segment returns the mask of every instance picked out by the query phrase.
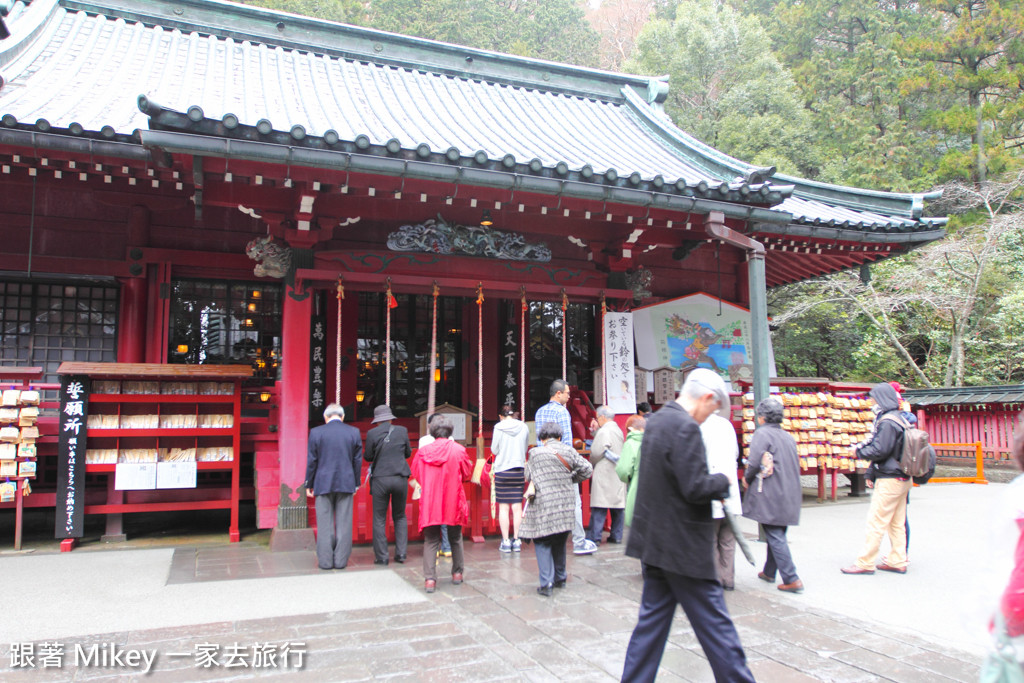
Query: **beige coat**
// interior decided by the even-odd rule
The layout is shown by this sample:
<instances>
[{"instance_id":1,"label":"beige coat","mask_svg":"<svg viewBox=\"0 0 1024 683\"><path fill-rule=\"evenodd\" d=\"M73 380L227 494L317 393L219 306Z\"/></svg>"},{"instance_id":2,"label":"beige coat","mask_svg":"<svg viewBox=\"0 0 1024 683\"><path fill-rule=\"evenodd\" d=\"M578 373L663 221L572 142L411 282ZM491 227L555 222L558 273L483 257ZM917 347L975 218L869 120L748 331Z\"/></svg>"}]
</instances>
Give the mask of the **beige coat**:
<instances>
[{"instance_id":1,"label":"beige coat","mask_svg":"<svg viewBox=\"0 0 1024 683\"><path fill-rule=\"evenodd\" d=\"M616 472L616 463L604 457L605 445L613 454L620 455L623 449L624 439L622 431L613 419L600 428L593 439L590 458L594 471L591 483L590 504L592 508L607 508L620 509L625 508L627 487L619 478Z\"/></svg>"}]
</instances>

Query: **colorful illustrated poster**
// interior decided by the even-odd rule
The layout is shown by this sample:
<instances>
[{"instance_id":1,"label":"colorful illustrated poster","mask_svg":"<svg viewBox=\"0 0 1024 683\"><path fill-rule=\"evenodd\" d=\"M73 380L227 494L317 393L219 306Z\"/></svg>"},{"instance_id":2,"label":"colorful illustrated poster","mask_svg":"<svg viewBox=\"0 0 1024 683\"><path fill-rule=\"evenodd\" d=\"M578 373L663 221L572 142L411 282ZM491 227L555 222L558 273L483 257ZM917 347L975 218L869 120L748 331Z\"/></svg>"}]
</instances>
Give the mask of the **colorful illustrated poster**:
<instances>
[{"instance_id":1,"label":"colorful illustrated poster","mask_svg":"<svg viewBox=\"0 0 1024 683\"><path fill-rule=\"evenodd\" d=\"M634 331L639 365L646 368L672 367L683 371L697 367L714 370L728 382L740 379L752 381L753 373L750 356L751 314L748 310L703 293L699 293L634 310ZM774 357L769 345L769 376L775 376Z\"/></svg>"},{"instance_id":2,"label":"colorful illustrated poster","mask_svg":"<svg viewBox=\"0 0 1024 683\"><path fill-rule=\"evenodd\" d=\"M617 414L631 414L636 412L636 397L634 377L633 314L607 312L604 317L604 338L605 366L607 370L605 404Z\"/></svg>"}]
</instances>

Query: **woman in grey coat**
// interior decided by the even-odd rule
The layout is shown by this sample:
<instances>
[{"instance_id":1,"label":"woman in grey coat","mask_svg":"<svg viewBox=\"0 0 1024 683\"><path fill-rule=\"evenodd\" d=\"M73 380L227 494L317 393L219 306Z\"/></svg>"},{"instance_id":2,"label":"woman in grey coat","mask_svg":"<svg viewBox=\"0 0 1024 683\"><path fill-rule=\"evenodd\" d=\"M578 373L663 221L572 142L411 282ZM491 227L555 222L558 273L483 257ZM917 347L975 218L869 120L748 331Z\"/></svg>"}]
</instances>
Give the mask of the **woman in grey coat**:
<instances>
[{"instance_id":1,"label":"woman in grey coat","mask_svg":"<svg viewBox=\"0 0 1024 683\"><path fill-rule=\"evenodd\" d=\"M784 592L801 593L804 587L796 572L786 537L788 527L798 525L802 500L799 461L796 443L792 436L782 429L783 405L778 399L770 397L761 401L756 408L756 415L759 426L754 434L750 445L748 465L744 477L748 489L743 500L743 516L761 523L767 540L767 556L763 571L757 577L767 582L774 582L777 570L784 582L777 587ZM768 461L765 454L771 454L771 468L764 467Z\"/></svg>"},{"instance_id":2,"label":"woman in grey coat","mask_svg":"<svg viewBox=\"0 0 1024 683\"><path fill-rule=\"evenodd\" d=\"M564 588L566 581L566 541L575 523L575 486L592 476L593 470L591 464L572 448L561 442L561 426L549 421L539 427L537 437L540 445L531 450L525 468L525 479L529 484L526 494L528 502L519 531L520 538L534 539L540 582L537 593L551 597L554 588Z\"/></svg>"}]
</instances>

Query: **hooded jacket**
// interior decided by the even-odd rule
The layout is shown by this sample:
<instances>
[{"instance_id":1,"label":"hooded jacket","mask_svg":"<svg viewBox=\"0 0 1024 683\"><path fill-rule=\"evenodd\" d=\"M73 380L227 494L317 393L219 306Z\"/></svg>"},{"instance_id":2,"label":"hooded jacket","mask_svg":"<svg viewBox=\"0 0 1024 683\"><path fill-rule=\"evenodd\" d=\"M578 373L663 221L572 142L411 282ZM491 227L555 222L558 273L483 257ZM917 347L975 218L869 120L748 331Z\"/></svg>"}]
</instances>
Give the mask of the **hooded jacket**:
<instances>
[{"instance_id":1,"label":"hooded jacket","mask_svg":"<svg viewBox=\"0 0 1024 683\"><path fill-rule=\"evenodd\" d=\"M525 423L517 419L507 418L494 425L491 449L495 456L492 471L496 473L515 468L523 468L525 464L525 458L529 443L529 429Z\"/></svg>"},{"instance_id":2,"label":"hooded jacket","mask_svg":"<svg viewBox=\"0 0 1024 683\"><path fill-rule=\"evenodd\" d=\"M438 439L416 452L411 468L412 477L422 486L419 511L419 529L437 525L463 525L468 519L467 499L463 482L468 481L474 467L465 447L448 438Z\"/></svg>"},{"instance_id":3,"label":"hooded jacket","mask_svg":"<svg viewBox=\"0 0 1024 683\"><path fill-rule=\"evenodd\" d=\"M882 418L890 414L896 417L900 416L899 396L888 383L879 383L869 391L869 395L879 407L880 411L875 418L875 432L866 440L856 446L857 457L871 462L870 467L874 478L895 478L906 479L907 475L900 469L899 462L902 454L904 430L897 422Z\"/></svg>"}]
</instances>

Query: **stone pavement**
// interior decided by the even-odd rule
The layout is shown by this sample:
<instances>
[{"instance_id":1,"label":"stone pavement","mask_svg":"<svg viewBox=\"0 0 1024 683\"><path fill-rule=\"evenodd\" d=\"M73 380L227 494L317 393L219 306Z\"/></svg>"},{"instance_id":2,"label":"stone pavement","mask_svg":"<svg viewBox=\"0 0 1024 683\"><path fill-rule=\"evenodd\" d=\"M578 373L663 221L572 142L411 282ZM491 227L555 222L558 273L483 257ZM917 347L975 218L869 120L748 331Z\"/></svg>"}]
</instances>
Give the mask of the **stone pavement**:
<instances>
[{"instance_id":1,"label":"stone pavement","mask_svg":"<svg viewBox=\"0 0 1024 683\"><path fill-rule=\"evenodd\" d=\"M549 599L536 595L536 565L530 545L520 554L500 555L496 540L467 545L466 583L456 587L442 577L435 595L423 594L419 544L411 544L409 564L374 567L370 547L356 547L348 570L320 572L311 553L271 554L262 543L180 545L176 548L0 556L0 574L9 579L4 632L11 642L0 644L0 679L7 681L126 680L169 681L226 680L295 675L313 681L500 681L617 680L637 613L641 584L637 562L623 556L621 546L605 545L594 556L570 557L569 585ZM977 559L975 516L988 514L1001 486L935 485L913 491L911 510L915 541L911 573L847 578L837 568L852 561L862 539L867 500L853 499L805 507L801 526L791 532L794 557L808 589L803 595L785 595L757 579L755 570L737 557L737 590L725 596L758 681L976 681L985 638L966 636L961 602L978 597L959 583L970 569L962 549ZM675 618L658 681L712 681L712 673L681 611ZM74 631L71 616L97 609L85 599L97 590L60 580L61 575L134 595L139 600L100 621L108 626ZM156 653L150 672L143 676L144 664L101 666L100 655L111 647ZM183 623L167 622L167 595L204 616ZM12 660L25 653L21 643L33 644L33 667L12 668ZM121 575L89 565L98 554L126 569ZM920 590L935 604L912 614ZM63 647L62 667L43 667L58 660L48 642ZM56 609L52 618L31 621L26 614ZM747 537L756 538L756 527L743 521ZM751 542L760 563L765 545ZM136 590L135 585L154 581L161 586ZM449 560L442 560L438 575L445 577ZM63 589L72 594L50 605Z\"/></svg>"}]
</instances>

